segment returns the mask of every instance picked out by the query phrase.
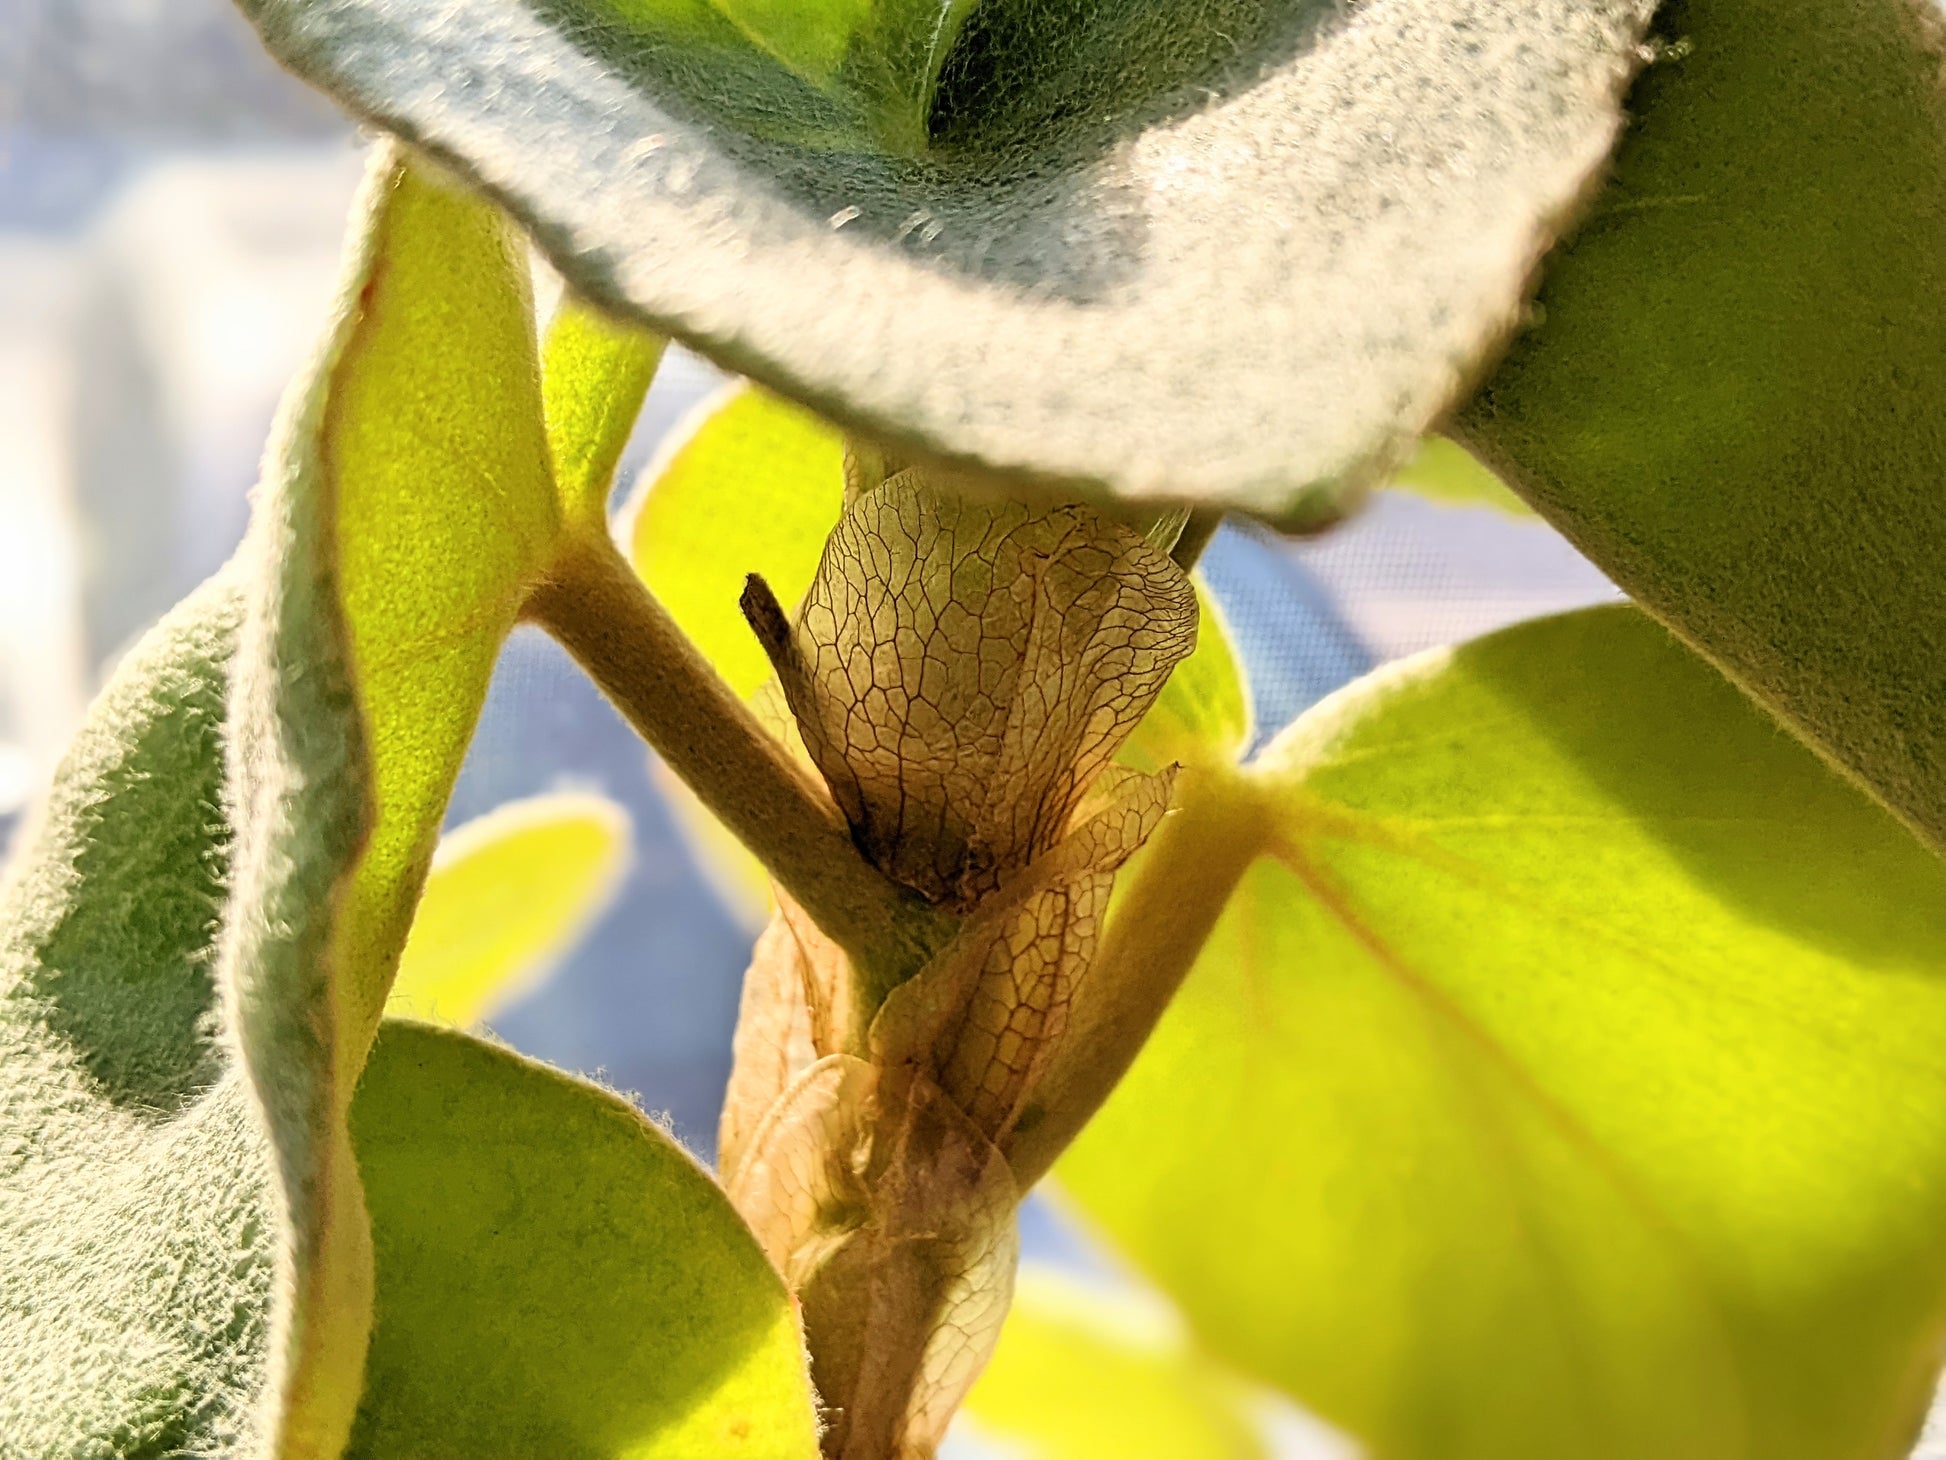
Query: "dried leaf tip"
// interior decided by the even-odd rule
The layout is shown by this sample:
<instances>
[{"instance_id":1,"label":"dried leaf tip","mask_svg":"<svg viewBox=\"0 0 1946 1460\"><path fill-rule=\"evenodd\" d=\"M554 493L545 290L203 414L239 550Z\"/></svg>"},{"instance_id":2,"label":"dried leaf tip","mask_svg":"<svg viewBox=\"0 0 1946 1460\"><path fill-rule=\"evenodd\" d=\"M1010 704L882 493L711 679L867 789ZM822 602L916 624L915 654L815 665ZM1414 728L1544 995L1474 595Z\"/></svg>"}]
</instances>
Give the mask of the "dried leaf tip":
<instances>
[{"instance_id":1,"label":"dried leaf tip","mask_svg":"<svg viewBox=\"0 0 1946 1460\"><path fill-rule=\"evenodd\" d=\"M794 627L785 632L775 600L757 583L745 596L745 611L769 653L809 751L866 855L890 877L954 911L967 912L1061 840L1079 803L1196 641L1196 606L1188 575L1145 538L1079 503L1043 508L969 501L940 491L910 467L851 497Z\"/></svg>"}]
</instances>

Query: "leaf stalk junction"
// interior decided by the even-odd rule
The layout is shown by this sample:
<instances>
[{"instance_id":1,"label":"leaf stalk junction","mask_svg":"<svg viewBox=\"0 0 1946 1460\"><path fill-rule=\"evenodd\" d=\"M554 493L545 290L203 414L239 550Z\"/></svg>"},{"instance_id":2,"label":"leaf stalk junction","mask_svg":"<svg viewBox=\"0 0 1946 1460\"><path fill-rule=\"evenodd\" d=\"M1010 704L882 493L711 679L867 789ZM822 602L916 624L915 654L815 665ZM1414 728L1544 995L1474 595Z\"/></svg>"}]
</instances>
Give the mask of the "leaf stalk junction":
<instances>
[{"instance_id":1,"label":"leaf stalk junction","mask_svg":"<svg viewBox=\"0 0 1946 1460\"><path fill-rule=\"evenodd\" d=\"M1011 1297L1017 1202L1114 1085L1192 958L1198 938L1148 940L1159 952L1133 959L1103 927L1117 870L1166 821L1180 768L1145 775L1114 763L1116 752L1195 644L1197 607L1186 569L1213 523L1140 533L1082 504L989 503L955 495L895 457L859 449L847 461L847 503L808 596L793 615L753 576L742 607L776 672L782 702L775 731L718 678L601 532L576 532L527 608L589 671L630 722L772 874L776 907L746 977L720 1143L721 1173L732 1198L801 1301L832 1460L929 1457L995 1343Z\"/></svg>"}]
</instances>

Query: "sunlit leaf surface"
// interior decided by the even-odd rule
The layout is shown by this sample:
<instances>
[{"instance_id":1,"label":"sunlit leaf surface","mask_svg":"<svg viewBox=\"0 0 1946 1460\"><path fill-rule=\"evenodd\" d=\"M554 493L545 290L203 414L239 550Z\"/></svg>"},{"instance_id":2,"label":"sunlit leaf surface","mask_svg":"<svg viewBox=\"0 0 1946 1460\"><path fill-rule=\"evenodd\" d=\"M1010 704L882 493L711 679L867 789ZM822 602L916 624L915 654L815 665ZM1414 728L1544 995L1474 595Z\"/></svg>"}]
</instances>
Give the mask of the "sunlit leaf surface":
<instances>
[{"instance_id":1,"label":"sunlit leaf surface","mask_svg":"<svg viewBox=\"0 0 1946 1460\"><path fill-rule=\"evenodd\" d=\"M1591 218L1548 263L1541 299L1546 315L1452 427L1625 589L1941 850L1946 850L1946 536L1946 276L1934 240L1946 233L1946 88L1942 88L1941 10L1928 0L1677 0L1659 11L1661 53L1630 101L1635 118Z\"/></svg>"},{"instance_id":2,"label":"sunlit leaf surface","mask_svg":"<svg viewBox=\"0 0 1946 1460\"><path fill-rule=\"evenodd\" d=\"M662 338L607 316L570 295L564 297L546 332L542 375L544 417L562 515L584 530L606 533L609 498L617 467L664 351Z\"/></svg>"},{"instance_id":3,"label":"sunlit leaf surface","mask_svg":"<svg viewBox=\"0 0 1946 1460\"><path fill-rule=\"evenodd\" d=\"M358 1092L351 1118L374 1224L378 1314L351 1458L449 1460L486 1455L583 1457L587 1460L816 1460L816 1427L796 1316L780 1281L714 1181L673 1140L623 1100L454 1031L388 1019Z\"/></svg>"},{"instance_id":4,"label":"sunlit leaf surface","mask_svg":"<svg viewBox=\"0 0 1946 1460\"><path fill-rule=\"evenodd\" d=\"M273 52L347 105L452 161L511 207L580 290L858 428L990 469L1099 484L1131 496L1178 495L1315 518L1383 475L1446 410L1515 329L1532 266L1578 203L1611 146L1652 0L1366 0L1115 0L1105 4L716 0L242 0Z\"/></svg>"},{"instance_id":5,"label":"sunlit leaf surface","mask_svg":"<svg viewBox=\"0 0 1946 1460\"><path fill-rule=\"evenodd\" d=\"M490 1019L496 1011L532 991L607 905L630 862L632 829L623 808L597 795L558 793L506 804L444 836L439 844L388 999L387 1011L466 1027Z\"/></svg>"},{"instance_id":6,"label":"sunlit leaf surface","mask_svg":"<svg viewBox=\"0 0 1946 1460\"><path fill-rule=\"evenodd\" d=\"M129 652L61 766L37 832L22 839L0 902L0 1252L0 1437L21 1455L129 1456L251 1448L266 1375L265 1313L272 1285L272 1152L259 1129L247 1082L220 1037L212 954L231 843L222 813L224 696L241 606L234 583L202 589Z\"/></svg>"},{"instance_id":7,"label":"sunlit leaf surface","mask_svg":"<svg viewBox=\"0 0 1946 1460\"><path fill-rule=\"evenodd\" d=\"M1530 509L1496 476L1460 446L1443 438L1428 438L1386 484L1391 488L1413 492L1430 500L1453 505L1488 506L1514 516L1529 516Z\"/></svg>"},{"instance_id":8,"label":"sunlit leaf surface","mask_svg":"<svg viewBox=\"0 0 1946 1460\"><path fill-rule=\"evenodd\" d=\"M1242 1382L1196 1350L1176 1317L1161 1303L1133 1294L1101 1291L1052 1269L1023 1267L999 1346L962 1410L964 1429L1004 1455L1051 1460L1268 1460L1272 1454L1249 1412L1249 1391Z\"/></svg>"},{"instance_id":9,"label":"sunlit leaf surface","mask_svg":"<svg viewBox=\"0 0 1946 1460\"><path fill-rule=\"evenodd\" d=\"M382 1010L454 781L499 650L528 588L549 562L560 520L543 428L526 255L499 213L387 146L373 157L334 316L319 353L287 394L243 559L250 573L231 741L238 866L221 974L232 991L236 1036L278 1150L278 1207L288 1228L272 1312L275 1448L295 1459L341 1447L357 1398L371 1311L370 1235L344 1119Z\"/></svg>"},{"instance_id":10,"label":"sunlit leaf surface","mask_svg":"<svg viewBox=\"0 0 1946 1460\"><path fill-rule=\"evenodd\" d=\"M842 437L814 416L742 383L710 400L644 476L629 510L628 546L638 574L737 693L748 696L771 676L770 664L738 606L747 574L762 573L786 608L794 610L816 573L825 539L839 519L844 486Z\"/></svg>"},{"instance_id":11,"label":"sunlit leaf surface","mask_svg":"<svg viewBox=\"0 0 1946 1460\"><path fill-rule=\"evenodd\" d=\"M1209 1346L1392 1458L1895 1457L1909 1442L1932 1382L1936 1335L1946 1318L1946 869L1647 619L1621 608L1541 621L1383 671L1309 712L1249 774L1266 814L1261 849L1182 991L1129 1077L1058 1169L1065 1186L1122 1250L1174 1295Z\"/></svg>"},{"instance_id":12,"label":"sunlit leaf surface","mask_svg":"<svg viewBox=\"0 0 1946 1460\"><path fill-rule=\"evenodd\" d=\"M1152 773L1170 764L1231 766L1248 746L1254 730L1247 676L1215 599L1197 580L1198 623L1196 648L1176 666L1159 697L1118 753L1119 762Z\"/></svg>"}]
</instances>

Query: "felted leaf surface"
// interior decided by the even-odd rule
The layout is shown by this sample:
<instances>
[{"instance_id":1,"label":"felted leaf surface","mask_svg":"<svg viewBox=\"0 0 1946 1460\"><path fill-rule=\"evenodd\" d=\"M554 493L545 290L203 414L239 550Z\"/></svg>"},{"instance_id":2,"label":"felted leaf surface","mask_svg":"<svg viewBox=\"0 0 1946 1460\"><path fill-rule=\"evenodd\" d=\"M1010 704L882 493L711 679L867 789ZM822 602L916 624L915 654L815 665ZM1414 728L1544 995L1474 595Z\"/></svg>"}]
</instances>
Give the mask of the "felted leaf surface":
<instances>
[{"instance_id":1,"label":"felted leaf surface","mask_svg":"<svg viewBox=\"0 0 1946 1460\"><path fill-rule=\"evenodd\" d=\"M1247 1386L1194 1348L1178 1319L1161 1305L1129 1294L1101 1292L1055 1269L1023 1266L996 1352L966 1399L962 1421L968 1431L1004 1454L1017 1453L1040 1460L1268 1460L1269 1451L1247 1413Z\"/></svg>"},{"instance_id":2,"label":"felted leaf surface","mask_svg":"<svg viewBox=\"0 0 1946 1460\"><path fill-rule=\"evenodd\" d=\"M248 1088L221 1038L212 950L232 848L223 806L225 687L242 605L235 581L216 580L168 617L127 656L64 760L37 830L23 839L0 900L0 1294L0 1448L7 1455L125 1457L253 1452L266 1373L265 1315L272 1285L272 1158Z\"/></svg>"},{"instance_id":3,"label":"felted leaf surface","mask_svg":"<svg viewBox=\"0 0 1946 1460\"><path fill-rule=\"evenodd\" d=\"M1880 1457L1904 1454L1930 1389L1946 1299L1946 869L1653 624L1629 609L1601 609L1531 624L1380 672L1306 714L1250 772L1264 800L1263 846L1176 1001L1123 1084L1058 1169L1067 1188L1120 1247L1176 1298L1210 1347L1392 1458Z\"/></svg>"},{"instance_id":4,"label":"felted leaf surface","mask_svg":"<svg viewBox=\"0 0 1946 1460\"><path fill-rule=\"evenodd\" d=\"M366 1392L348 1455L380 1460L483 1456L695 1460L816 1460L816 1428L796 1315L780 1281L714 1181L677 1144L625 1101L455 1031L388 1019L358 1090L351 1117L376 1235L377 1300Z\"/></svg>"},{"instance_id":5,"label":"felted leaf surface","mask_svg":"<svg viewBox=\"0 0 1946 1460\"><path fill-rule=\"evenodd\" d=\"M1550 259L1541 299L1547 313L1456 423L1455 431L1622 586L1932 844L1946 850L1946 516L1939 493L1946 466L1946 282L1933 241L1946 229L1946 111L1937 8L1913 0L1679 0L1659 12L1664 61L1649 68L1629 101L1633 120L1608 187L1577 236Z\"/></svg>"},{"instance_id":6,"label":"felted leaf surface","mask_svg":"<svg viewBox=\"0 0 1946 1460\"><path fill-rule=\"evenodd\" d=\"M372 1297L369 1232L344 1119L377 1025L456 773L500 645L532 580L545 568L559 520L543 430L525 254L497 212L425 171L389 144L376 155L358 215L336 314L317 358L288 395L244 556L254 571L234 693L231 785L237 840L234 910L221 957L241 1051L277 1147L279 1219L285 1230L271 1324L273 1391L268 1420L277 1454L331 1457L341 1448L357 1400Z\"/></svg>"},{"instance_id":7,"label":"felted leaf surface","mask_svg":"<svg viewBox=\"0 0 1946 1460\"><path fill-rule=\"evenodd\" d=\"M1608 152L1650 0L1373 0L1349 10L1323 0L1125 0L1080 8L1028 0L936 7L942 41L958 26L927 110L924 156L833 117L822 75L875 49L900 96L921 97L939 49L865 44L873 25L903 27L915 5L852 6L590 0L459 0L432 7L395 0L242 0L273 53L351 108L452 161L513 209L582 291L868 433L988 469L1302 514L1382 475L1437 418L1513 327L1528 273Z\"/></svg>"},{"instance_id":8,"label":"felted leaf surface","mask_svg":"<svg viewBox=\"0 0 1946 1460\"><path fill-rule=\"evenodd\" d=\"M597 795L560 793L508 803L444 835L438 846L388 998L388 1013L436 1020L460 1027L475 1025L532 990L608 905L631 860L631 827L624 808Z\"/></svg>"}]
</instances>

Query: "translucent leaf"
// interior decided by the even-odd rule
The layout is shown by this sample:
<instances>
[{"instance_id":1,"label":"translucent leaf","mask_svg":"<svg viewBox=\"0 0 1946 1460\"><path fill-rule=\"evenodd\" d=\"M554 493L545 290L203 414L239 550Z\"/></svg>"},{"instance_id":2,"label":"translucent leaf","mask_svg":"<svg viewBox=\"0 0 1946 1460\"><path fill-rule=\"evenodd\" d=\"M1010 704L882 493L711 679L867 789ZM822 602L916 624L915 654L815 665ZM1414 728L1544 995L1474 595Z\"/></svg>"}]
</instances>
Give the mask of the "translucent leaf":
<instances>
[{"instance_id":1,"label":"translucent leaf","mask_svg":"<svg viewBox=\"0 0 1946 1460\"><path fill-rule=\"evenodd\" d=\"M666 346L656 335L606 317L571 295L564 298L546 334L543 375L544 412L562 514L580 526L606 535L608 501L618 465Z\"/></svg>"},{"instance_id":2,"label":"translucent leaf","mask_svg":"<svg viewBox=\"0 0 1946 1460\"><path fill-rule=\"evenodd\" d=\"M377 154L359 210L336 314L317 358L288 394L243 558L253 572L233 700L232 789L238 843L233 915L221 958L240 1047L278 1152L279 1279L271 1314L274 1447L294 1457L337 1450L357 1402L371 1307L371 1243L344 1116L383 1008L453 783L502 640L552 555L560 520L543 430L526 252L495 210L385 148Z\"/></svg>"},{"instance_id":3,"label":"translucent leaf","mask_svg":"<svg viewBox=\"0 0 1946 1460\"><path fill-rule=\"evenodd\" d=\"M705 403L669 449L645 473L630 508L629 547L638 574L739 695L749 696L772 675L769 663L737 606L748 574L761 573L785 605L794 609L814 578L825 539L841 512L844 483L842 437L813 415L741 383Z\"/></svg>"},{"instance_id":4,"label":"translucent leaf","mask_svg":"<svg viewBox=\"0 0 1946 1460\"><path fill-rule=\"evenodd\" d=\"M1043 1076L1067 1044L1074 995L1116 970L1094 970L1098 934L1117 869L1154 829L1168 807L1175 771L1151 776L1118 767L1097 779L1050 848L981 898L944 946L918 972L884 994L865 988L849 960L786 895L757 945L744 988L720 1141L728 1189L806 1309L816 1382L831 1416L827 1452L858 1457L930 1454L998 1336L1014 1271L1016 1186L1008 1146Z\"/></svg>"},{"instance_id":5,"label":"translucent leaf","mask_svg":"<svg viewBox=\"0 0 1946 1460\"><path fill-rule=\"evenodd\" d=\"M1046 1072L1070 1042L1070 1017L1077 1001L1116 976L1116 969L1095 970L1100 932L1117 871L1147 840L1168 811L1175 780L1174 771L1152 776L1117 770L1104 775L1072 818L1060 842L974 912L940 955L887 995L869 1030L874 1060L885 1066L921 1066L989 1139L1011 1155L1012 1136Z\"/></svg>"},{"instance_id":6,"label":"translucent leaf","mask_svg":"<svg viewBox=\"0 0 1946 1460\"><path fill-rule=\"evenodd\" d=\"M967 1397L961 1425L1004 1455L1018 1453L1041 1460L1266 1460L1271 1455L1249 1412L1249 1387L1195 1349L1180 1321L1165 1305L1132 1293L1106 1291L1050 1268L1023 1267L994 1357Z\"/></svg>"},{"instance_id":7,"label":"translucent leaf","mask_svg":"<svg viewBox=\"0 0 1946 1460\"><path fill-rule=\"evenodd\" d=\"M388 1019L359 1089L351 1117L376 1235L377 1303L365 1397L347 1456L442 1460L493 1454L665 1460L816 1460L816 1427L796 1315L780 1281L715 1183L673 1140L624 1101L460 1033Z\"/></svg>"},{"instance_id":8,"label":"translucent leaf","mask_svg":"<svg viewBox=\"0 0 1946 1460\"><path fill-rule=\"evenodd\" d=\"M1123 0L1085 7L1021 0L933 9L946 50L926 112L924 141L849 114L828 77L868 60L890 80L861 94L925 97L941 46L907 44L919 6L627 0L458 0L432 7L403 0L242 0L273 52L347 105L454 162L524 219L555 262L583 292L867 433L999 472L1102 484L1127 496L1184 496L1312 519L1383 476L1466 389L1515 326L1530 273L1609 152L1651 0L1375 0L1347 9L1329 0Z\"/></svg>"},{"instance_id":9,"label":"translucent leaf","mask_svg":"<svg viewBox=\"0 0 1946 1460\"><path fill-rule=\"evenodd\" d=\"M1946 213L1946 110L1938 7L1918 0L1684 0L1659 12L1660 55L1630 100L1634 121L1592 218L1547 266L1544 326L1530 333L1452 428L1629 593L1934 845L1946 850L1946 519L1939 502L1946 454L1946 282L1934 242Z\"/></svg>"},{"instance_id":10,"label":"translucent leaf","mask_svg":"<svg viewBox=\"0 0 1946 1460\"><path fill-rule=\"evenodd\" d=\"M1246 671L1233 645L1219 605L1199 578L1195 580L1198 614L1196 649L1175 667L1161 694L1117 754L1119 762L1139 770L1156 773L1170 764L1232 766L1249 745L1255 732Z\"/></svg>"},{"instance_id":11,"label":"translucent leaf","mask_svg":"<svg viewBox=\"0 0 1946 1460\"><path fill-rule=\"evenodd\" d=\"M1422 442L1417 453L1396 472L1387 485L1395 489L1406 490L1443 504L1488 506L1514 516L1528 516L1531 510L1496 476L1462 447L1445 438L1430 438Z\"/></svg>"},{"instance_id":12,"label":"translucent leaf","mask_svg":"<svg viewBox=\"0 0 1946 1460\"><path fill-rule=\"evenodd\" d=\"M825 1448L832 1455L925 1455L935 1447L991 1349L1006 1313L1018 1251L1013 1213L1019 1198L1004 1157L948 1098L920 1074L834 1053L806 1069L772 1108L730 1180L730 1194L805 1310L806 1325L818 1338L813 1375L830 1424Z\"/></svg>"},{"instance_id":13,"label":"translucent leaf","mask_svg":"<svg viewBox=\"0 0 1946 1460\"><path fill-rule=\"evenodd\" d=\"M625 810L600 796L560 793L509 803L447 834L440 841L388 999L387 1012L433 1019L463 1027L476 1024L533 990L608 905L631 859L631 828Z\"/></svg>"},{"instance_id":14,"label":"translucent leaf","mask_svg":"<svg viewBox=\"0 0 1946 1460\"><path fill-rule=\"evenodd\" d=\"M1115 1243L1176 1298L1210 1347L1391 1458L1554 1460L1563 1455L1718 1460L1897 1456L1910 1441L1930 1389L1946 1302L1946 868L1632 609L1602 609L1539 622L1381 671L1305 715L1252 772L1263 820L1208 827L1208 838L1254 834L1261 848L1184 987L1128 1077L1058 1169L1065 1186ZM1170 918L1199 915L1178 895Z\"/></svg>"}]
</instances>

